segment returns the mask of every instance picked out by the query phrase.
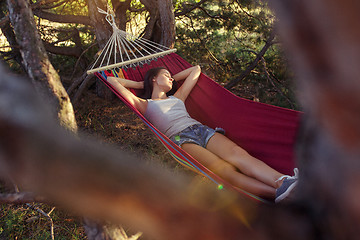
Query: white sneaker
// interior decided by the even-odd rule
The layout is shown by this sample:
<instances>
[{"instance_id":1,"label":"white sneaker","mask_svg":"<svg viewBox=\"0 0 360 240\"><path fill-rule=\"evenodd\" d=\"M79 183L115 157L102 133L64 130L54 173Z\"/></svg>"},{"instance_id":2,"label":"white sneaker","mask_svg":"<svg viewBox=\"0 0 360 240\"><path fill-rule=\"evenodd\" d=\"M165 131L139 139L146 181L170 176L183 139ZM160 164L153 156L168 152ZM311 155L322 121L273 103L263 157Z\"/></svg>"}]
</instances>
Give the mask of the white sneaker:
<instances>
[{"instance_id":1,"label":"white sneaker","mask_svg":"<svg viewBox=\"0 0 360 240\"><path fill-rule=\"evenodd\" d=\"M298 181L298 170L296 167L294 170L294 176L291 176L285 175L279 178L277 181L283 180L283 182L281 186L277 189L276 188L275 199L275 203L277 203L283 200L288 197L293 190L296 186Z\"/></svg>"}]
</instances>

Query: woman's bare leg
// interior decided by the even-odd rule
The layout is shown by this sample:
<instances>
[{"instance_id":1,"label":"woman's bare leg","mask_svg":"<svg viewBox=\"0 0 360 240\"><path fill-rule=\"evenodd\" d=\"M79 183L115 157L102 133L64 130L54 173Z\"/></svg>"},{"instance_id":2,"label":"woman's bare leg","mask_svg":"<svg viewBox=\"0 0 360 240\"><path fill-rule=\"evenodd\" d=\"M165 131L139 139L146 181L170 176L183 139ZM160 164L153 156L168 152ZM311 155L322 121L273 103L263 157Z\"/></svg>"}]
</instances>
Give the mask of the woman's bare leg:
<instances>
[{"instance_id":1,"label":"woman's bare leg","mask_svg":"<svg viewBox=\"0 0 360 240\"><path fill-rule=\"evenodd\" d=\"M242 189L258 196L262 197L273 198L275 194L275 188L262 182L255 179L247 176L237 171L235 167L208 150L198 145L191 143L184 143L181 147L188 153L198 161L225 180L234 186Z\"/></svg>"},{"instance_id":2,"label":"woman's bare leg","mask_svg":"<svg viewBox=\"0 0 360 240\"><path fill-rule=\"evenodd\" d=\"M281 183L275 181L284 175L277 171L258 159L250 155L243 149L237 145L225 136L216 132L213 137L211 137L206 147L210 151L221 158L233 165L240 170L239 171L252 178L254 178L274 188L278 188Z\"/></svg>"}]
</instances>

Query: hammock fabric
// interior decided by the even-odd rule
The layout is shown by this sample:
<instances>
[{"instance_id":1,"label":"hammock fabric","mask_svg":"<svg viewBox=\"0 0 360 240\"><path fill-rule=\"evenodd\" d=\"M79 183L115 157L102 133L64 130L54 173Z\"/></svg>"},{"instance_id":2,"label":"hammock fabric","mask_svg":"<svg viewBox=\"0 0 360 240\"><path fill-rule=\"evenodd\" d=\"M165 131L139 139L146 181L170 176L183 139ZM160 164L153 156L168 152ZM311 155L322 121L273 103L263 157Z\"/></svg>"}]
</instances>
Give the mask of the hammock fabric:
<instances>
[{"instance_id":1,"label":"hammock fabric","mask_svg":"<svg viewBox=\"0 0 360 240\"><path fill-rule=\"evenodd\" d=\"M296 138L301 112L290 110L244 99L236 96L215 82L202 73L198 82L187 99L185 104L190 115L197 120L206 125L213 128L218 127L225 129L227 137L249 152L253 156L263 161L270 166L282 173L291 175L295 166L294 159L294 145ZM142 67L130 68L116 72L116 70L99 72L95 73L110 89L132 109L156 135L168 150L173 157L182 164L199 172L218 184L232 189L232 186L209 170L176 145L158 130L138 111L119 94L106 80L107 76L117 76L122 77L136 81L143 81L145 73L151 68L163 66L167 68L173 75L187 68L191 67L191 65L175 53L171 54L158 59L157 61L152 61L150 65L146 64ZM255 198L257 197L245 192L247 194Z\"/></svg>"}]
</instances>

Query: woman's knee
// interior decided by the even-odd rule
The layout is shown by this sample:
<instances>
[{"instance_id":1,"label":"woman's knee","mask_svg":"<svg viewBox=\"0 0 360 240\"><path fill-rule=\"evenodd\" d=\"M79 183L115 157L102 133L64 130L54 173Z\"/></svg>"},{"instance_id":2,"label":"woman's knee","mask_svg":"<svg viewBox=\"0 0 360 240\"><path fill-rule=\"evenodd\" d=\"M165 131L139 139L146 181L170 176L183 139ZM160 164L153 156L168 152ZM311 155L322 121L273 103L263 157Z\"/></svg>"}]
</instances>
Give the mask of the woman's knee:
<instances>
[{"instance_id":1,"label":"woman's knee","mask_svg":"<svg viewBox=\"0 0 360 240\"><path fill-rule=\"evenodd\" d=\"M234 158L239 160L246 159L250 157L251 157L247 151L239 146L235 145L233 146L232 146L229 152L229 158Z\"/></svg>"},{"instance_id":2,"label":"woman's knee","mask_svg":"<svg viewBox=\"0 0 360 240\"><path fill-rule=\"evenodd\" d=\"M228 162L230 162L241 172L247 175L252 177L256 176L256 173L258 164L258 160L250 155L247 151L242 148L238 146L234 146L232 149L230 159L232 160Z\"/></svg>"},{"instance_id":3,"label":"woman's knee","mask_svg":"<svg viewBox=\"0 0 360 240\"><path fill-rule=\"evenodd\" d=\"M215 167L214 172L216 172L224 177L230 177L234 175L237 171L236 166L235 168L232 164L226 163L228 162L223 161Z\"/></svg>"}]
</instances>

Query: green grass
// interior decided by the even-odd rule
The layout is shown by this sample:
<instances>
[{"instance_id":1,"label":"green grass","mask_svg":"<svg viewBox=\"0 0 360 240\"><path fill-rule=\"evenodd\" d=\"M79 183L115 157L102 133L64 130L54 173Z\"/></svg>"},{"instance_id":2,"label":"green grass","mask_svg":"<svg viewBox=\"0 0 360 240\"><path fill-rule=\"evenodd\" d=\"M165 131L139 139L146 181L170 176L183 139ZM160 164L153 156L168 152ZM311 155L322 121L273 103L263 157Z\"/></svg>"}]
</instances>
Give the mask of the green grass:
<instances>
[{"instance_id":1,"label":"green grass","mask_svg":"<svg viewBox=\"0 0 360 240\"><path fill-rule=\"evenodd\" d=\"M0 239L21 239L25 240L29 239L51 239L51 230L50 232L51 223L45 216L34 210L25 204L21 205L4 204L0 206ZM86 239L82 225L80 220L69 215L60 210L55 209L50 215L54 224L54 233L55 239L63 240L72 239ZM45 204L32 204L46 212L50 211L51 207Z\"/></svg>"}]
</instances>

